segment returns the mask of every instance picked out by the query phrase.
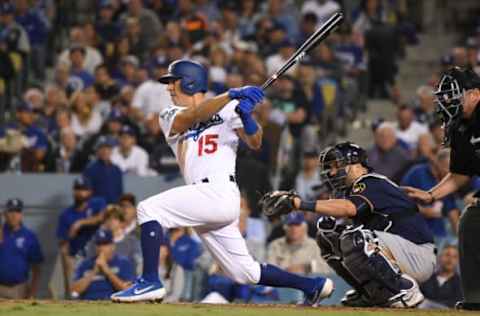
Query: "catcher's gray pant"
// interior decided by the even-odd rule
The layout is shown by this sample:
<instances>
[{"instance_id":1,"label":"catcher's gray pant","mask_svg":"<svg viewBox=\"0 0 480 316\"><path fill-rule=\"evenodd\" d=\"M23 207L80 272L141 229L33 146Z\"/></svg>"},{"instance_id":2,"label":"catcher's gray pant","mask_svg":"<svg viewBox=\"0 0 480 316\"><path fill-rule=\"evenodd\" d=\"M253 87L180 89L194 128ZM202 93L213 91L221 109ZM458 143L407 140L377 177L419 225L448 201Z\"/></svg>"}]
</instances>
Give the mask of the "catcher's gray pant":
<instances>
[{"instance_id":1,"label":"catcher's gray pant","mask_svg":"<svg viewBox=\"0 0 480 316\"><path fill-rule=\"evenodd\" d=\"M402 273L404 273L415 279L418 283L422 283L429 279L435 270L436 262L435 248L434 244L430 243L419 245L412 242L400 236L386 232L380 231L374 231L378 238L380 246L389 250L393 256Z\"/></svg>"}]
</instances>

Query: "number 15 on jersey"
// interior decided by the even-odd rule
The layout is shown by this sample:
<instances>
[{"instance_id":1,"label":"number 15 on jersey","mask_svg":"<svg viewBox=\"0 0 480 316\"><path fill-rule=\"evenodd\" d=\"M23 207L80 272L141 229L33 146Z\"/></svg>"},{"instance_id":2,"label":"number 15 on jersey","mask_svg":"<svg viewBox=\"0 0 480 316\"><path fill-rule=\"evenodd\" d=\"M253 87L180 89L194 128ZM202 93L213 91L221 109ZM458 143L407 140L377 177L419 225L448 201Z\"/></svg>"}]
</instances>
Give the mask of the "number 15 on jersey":
<instances>
[{"instance_id":1,"label":"number 15 on jersey","mask_svg":"<svg viewBox=\"0 0 480 316\"><path fill-rule=\"evenodd\" d=\"M204 154L212 154L216 152L218 148L218 141L219 135L217 134L208 134L201 136L198 140L198 156L202 156Z\"/></svg>"}]
</instances>

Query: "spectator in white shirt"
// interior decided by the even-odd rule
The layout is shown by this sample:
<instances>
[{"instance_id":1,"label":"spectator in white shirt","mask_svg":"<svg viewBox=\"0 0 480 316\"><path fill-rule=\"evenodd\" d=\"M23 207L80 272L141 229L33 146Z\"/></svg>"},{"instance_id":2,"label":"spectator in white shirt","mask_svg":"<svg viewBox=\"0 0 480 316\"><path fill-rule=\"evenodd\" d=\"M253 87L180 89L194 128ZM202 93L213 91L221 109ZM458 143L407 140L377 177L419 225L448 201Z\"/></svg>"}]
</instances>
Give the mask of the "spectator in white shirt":
<instances>
[{"instance_id":1,"label":"spectator in white shirt","mask_svg":"<svg viewBox=\"0 0 480 316\"><path fill-rule=\"evenodd\" d=\"M321 183L319 172L317 172L318 160L318 153L314 150L304 151L303 158L303 163L302 168L296 178L295 189L298 194L302 199L307 200L314 200L317 198L317 194L315 190Z\"/></svg>"},{"instance_id":2,"label":"spectator in white shirt","mask_svg":"<svg viewBox=\"0 0 480 316\"><path fill-rule=\"evenodd\" d=\"M398 107L397 116L397 121L394 126L396 133L398 139L399 139L408 145L409 149L412 153L416 154L417 146L420 138L428 134L428 127L414 120L415 116L412 106L405 104L403 104Z\"/></svg>"},{"instance_id":3,"label":"spectator in white shirt","mask_svg":"<svg viewBox=\"0 0 480 316\"><path fill-rule=\"evenodd\" d=\"M79 26L71 27L70 34L70 46L79 46L85 48L85 57L83 66L86 71L93 75L96 67L103 62L103 58L98 49L87 45L83 28ZM69 66L71 65L70 56L70 48L66 48L60 55L58 60L58 64L64 64Z\"/></svg>"},{"instance_id":4,"label":"spectator in white shirt","mask_svg":"<svg viewBox=\"0 0 480 316\"><path fill-rule=\"evenodd\" d=\"M268 74L271 75L275 73L293 54L296 48L294 42L286 38L280 45L278 53L269 56L266 60L266 65ZM294 75L296 71L297 67L293 65L287 72L287 74Z\"/></svg>"},{"instance_id":5,"label":"spectator in white shirt","mask_svg":"<svg viewBox=\"0 0 480 316\"><path fill-rule=\"evenodd\" d=\"M117 165L118 165L122 172L143 176L148 176L155 175L155 172L148 167L149 159L147 152L136 144L136 138L134 130L127 125L123 126L120 134L119 145L113 149L112 158L112 162Z\"/></svg>"},{"instance_id":6,"label":"spectator in white shirt","mask_svg":"<svg viewBox=\"0 0 480 316\"><path fill-rule=\"evenodd\" d=\"M340 5L336 1L330 0L308 0L304 2L304 3L301 9L301 13L304 14L308 12L312 12L317 16L318 22L318 26L325 22L332 14L340 10Z\"/></svg>"},{"instance_id":7,"label":"spectator in white shirt","mask_svg":"<svg viewBox=\"0 0 480 316\"><path fill-rule=\"evenodd\" d=\"M162 108L173 104L170 96L167 90L167 85L159 83L155 78L158 78L167 72L167 64L161 62L156 60L154 63L153 76L155 79L144 81L136 90L132 102L132 107L136 113L138 119L142 120L150 114L161 112Z\"/></svg>"}]
</instances>

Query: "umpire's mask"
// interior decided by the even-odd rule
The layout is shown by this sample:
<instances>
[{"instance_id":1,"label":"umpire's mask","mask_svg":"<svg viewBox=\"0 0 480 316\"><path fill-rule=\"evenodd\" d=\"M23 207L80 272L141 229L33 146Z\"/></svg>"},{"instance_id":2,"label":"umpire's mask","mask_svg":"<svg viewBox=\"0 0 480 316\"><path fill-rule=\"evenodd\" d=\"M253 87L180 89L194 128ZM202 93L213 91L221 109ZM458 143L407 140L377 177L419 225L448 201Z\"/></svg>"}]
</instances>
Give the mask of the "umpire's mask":
<instances>
[{"instance_id":1,"label":"umpire's mask","mask_svg":"<svg viewBox=\"0 0 480 316\"><path fill-rule=\"evenodd\" d=\"M436 112L439 114L442 121L445 132L444 144L448 146L450 141L452 131L456 129L462 118L463 108L464 94L466 90L472 89L480 87L480 78L472 69L464 69L457 67L453 67L446 71L442 76L438 85L437 91L435 93L437 104Z\"/></svg>"}]
</instances>

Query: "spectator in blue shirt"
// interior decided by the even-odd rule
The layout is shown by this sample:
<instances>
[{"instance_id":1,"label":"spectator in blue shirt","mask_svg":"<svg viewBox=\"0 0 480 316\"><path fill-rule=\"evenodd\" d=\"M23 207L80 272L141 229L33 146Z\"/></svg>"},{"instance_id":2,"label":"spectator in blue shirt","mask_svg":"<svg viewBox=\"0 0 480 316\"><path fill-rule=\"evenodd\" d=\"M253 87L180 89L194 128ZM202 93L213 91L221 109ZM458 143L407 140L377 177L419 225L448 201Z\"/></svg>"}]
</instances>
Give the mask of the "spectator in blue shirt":
<instances>
[{"instance_id":1,"label":"spectator in blue shirt","mask_svg":"<svg viewBox=\"0 0 480 316\"><path fill-rule=\"evenodd\" d=\"M73 271L73 257L82 252L87 242L91 239L99 225L103 219L103 211L106 206L105 200L100 197L92 197L92 186L90 182L87 178L81 177L74 180L73 188L74 200L74 204L63 211L60 216L57 229L57 237L60 242L60 249L64 271L65 285L67 290L69 287L68 282Z\"/></svg>"},{"instance_id":2,"label":"spectator in blue shirt","mask_svg":"<svg viewBox=\"0 0 480 316\"><path fill-rule=\"evenodd\" d=\"M435 186L449 171L450 153L448 149L443 149L436 154L435 159L427 163L418 164L413 166L402 179L401 184L405 186L410 186L424 190L428 190ZM449 219L454 233L456 233L460 215L460 211L457 206L453 194L437 201L431 205L425 206L419 206L421 212L427 220L427 222L434 235L437 245L442 243L447 236L447 232L444 217Z\"/></svg>"},{"instance_id":3,"label":"spectator in blue shirt","mask_svg":"<svg viewBox=\"0 0 480 316\"><path fill-rule=\"evenodd\" d=\"M171 251L172 257L174 262L181 266L185 270L190 271L194 270L195 261L201 254L201 248L200 244L191 237L186 228L174 228L169 231L171 244Z\"/></svg>"},{"instance_id":4,"label":"spectator in blue shirt","mask_svg":"<svg viewBox=\"0 0 480 316\"><path fill-rule=\"evenodd\" d=\"M87 178L91 181L94 195L102 197L109 203L116 203L119 199L123 192L123 175L121 169L111 161L112 147L116 144L115 140L109 137L101 136L98 140L96 145L97 159L88 165L83 174Z\"/></svg>"},{"instance_id":5,"label":"spectator in blue shirt","mask_svg":"<svg viewBox=\"0 0 480 316\"><path fill-rule=\"evenodd\" d=\"M22 26L25 30L27 32L31 48L32 71L37 79L41 80L45 79L46 50L47 44L48 34L50 26L46 17L36 8L32 8L28 0L16 0L16 22Z\"/></svg>"},{"instance_id":6,"label":"spectator in blue shirt","mask_svg":"<svg viewBox=\"0 0 480 316\"><path fill-rule=\"evenodd\" d=\"M115 253L115 246L112 234L109 230L100 229L95 233L96 252L96 256L85 259L80 263L75 272L74 281L71 287L72 297L87 300L102 300L109 299L114 292L126 289L135 278L133 264L126 258Z\"/></svg>"},{"instance_id":7,"label":"spectator in blue shirt","mask_svg":"<svg viewBox=\"0 0 480 316\"><path fill-rule=\"evenodd\" d=\"M84 67L86 52L85 48L81 46L77 45L73 45L69 51L70 62L71 62L70 76L68 80L69 87L74 91L83 90L92 86L94 82L94 78Z\"/></svg>"},{"instance_id":8,"label":"spectator in blue shirt","mask_svg":"<svg viewBox=\"0 0 480 316\"><path fill-rule=\"evenodd\" d=\"M40 274L40 266L44 259L40 245L35 234L23 225L23 204L22 200L16 198L7 200L5 212L5 224L0 227L0 298L21 299L35 297L37 292ZM30 275L28 275L31 270L31 280L30 284L28 283Z\"/></svg>"},{"instance_id":9,"label":"spectator in blue shirt","mask_svg":"<svg viewBox=\"0 0 480 316\"><path fill-rule=\"evenodd\" d=\"M26 139L26 143L20 155L21 165L20 167L22 172L41 172L46 170L46 157L49 147L48 139L44 132L35 125L35 115L31 104L25 102L17 106L16 111L16 116L17 122L7 125L4 129L0 128L0 135L5 134L8 129L19 131Z\"/></svg>"},{"instance_id":10,"label":"spectator in blue shirt","mask_svg":"<svg viewBox=\"0 0 480 316\"><path fill-rule=\"evenodd\" d=\"M457 302L463 299L462 289L458 272L459 255L457 247L452 245L446 245L442 250L439 259L437 271L432 275L430 279L420 285L421 290L425 297L425 301L420 306L420 308L453 308Z\"/></svg>"}]
</instances>

